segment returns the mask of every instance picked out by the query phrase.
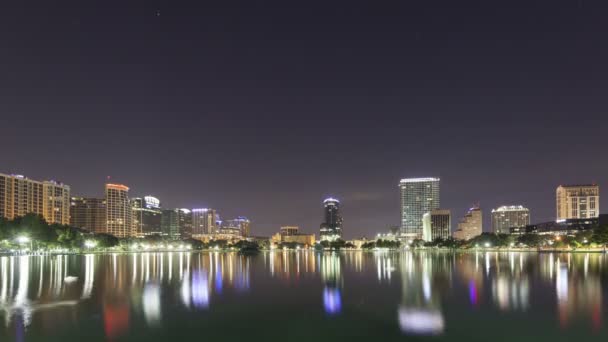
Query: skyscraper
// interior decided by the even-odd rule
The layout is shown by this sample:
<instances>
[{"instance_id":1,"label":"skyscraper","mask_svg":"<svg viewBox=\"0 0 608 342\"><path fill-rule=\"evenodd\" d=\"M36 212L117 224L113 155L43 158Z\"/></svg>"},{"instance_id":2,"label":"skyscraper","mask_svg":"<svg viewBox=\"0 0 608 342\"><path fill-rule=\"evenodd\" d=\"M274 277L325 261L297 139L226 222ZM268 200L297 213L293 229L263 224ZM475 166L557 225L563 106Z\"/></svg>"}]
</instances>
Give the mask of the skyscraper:
<instances>
[{"instance_id":1,"label":"skyscraper","mask_svg":"<svg viewBox=\"0 0 608 342\"><path fill-rule=\"evenodd\" d=\"M172 239L185 238L189 238L192 236L191 227L191 217L192 219L191 211L187 209L169 209L165 210L162 210L161 224L162 234L171 238Z\"/></svg>"},{"instance_id":2,"label":"skyscraper","mask_svg":"<svg viewBox=\"0 0 608 342\"><path fill-rule=\"evenodd\" d=\"M401 237L408 239L421 239L423 236L423 223L422 219L424 214L440 208L440 178L411 178L401 180L399 185L401 198Z\"/></svg>"},{"instance_id":3,"label":"skyscraper","mask_svg":"<svg viewBox=\"0 0 608 342\"><path fill-rule=\"evenodd\" d=\"M10 175L0 174L0 216L8 219L12 219L23 216L30 213L41 215L48 223L65 224L69 224L70 220L70 186L53 181L38 181L32 180L20 175Z\"/></svg>"},{"instance_id":4,"label":"skyscraper","mask_svg":"<svg viewBox=\"0 0 608 342\"><path fill-rule=\"evenodd\" d=\"M71 226L87 230L91 232L100 233L106 233L106 199L90 198L72 197L70 211L70 224Z\"/></svg>"},{"instance_id":5,"label":"skyscraper","mask_svg":"<svg viewBox=\"0 0 608 342\"><path fill-rule=\"evenodd\" d=\"M510 234L510 228L521 228L530 224L530 216L529 209L519 205L515 206L503 206L492 210L492 229L494 233L501 234Z\"/></svg>"},{"instance_id":6,"label":"skyscraper","mask_svg":"<svg viewBox=\"0 0 608 342\"><path fill-rule=\"evenodd\" d=\"M324 209L324 222L320 226L320 240L325 241L333 241L341 238L342 234L342 227L343 221L342 217L340 213L340 202L336 199L332 198L328 198L323 201Z\"/></svg>"},{"instance_id":7,"label":"skyscraper","mask_svg":"<svg viewBox=\"0 0 608 342\"><path fill-rule=\"evenodd\" d=\"M561 185L557 188L556 193L557 220L595 218L599 216L599 186L594 184L590 184L588 185Z\"/></svg>"},{"instance_id":8,"label":"skyscraper","mask_svg":"<svg viewBox=\"0 0 608 342\"><path fill-rule=\"evenodd\" d=\"M143 198L135 198L131 200L133 213L132 224L134 225L134 229L140 234L144 236L155 235L162 235L161 223L162 209L161 211L160 201L156 198L152 196L146 196Z\"/></svg>"},{"instance_id":9,"label":"skyscraper","mask_svg":"<svg viewBox=\"0 0 608 342\"><path fill-rule=\"evenodd\" d=\"M213 234L217 233L218 229L216 219L216 210L207 208L201 209L192 209L192 234L193 236Z\"/></svg>"},{"instance_id":10,"label":"skyscraper","mask_svg":"<svg viewBox=\"0 0 608 342\"><path fill-rule=\"evenodd\" d=\"M467 213L463 218L458 225L458 229L454 232L453 237L460 240L468 240L472 238L482 234L483 229L482 212L479 207L474 207L469 209Z\"/></svg>"},{"instance_id":11,"label":"skyscraper","mask_svg":"<svg viewBox=\"0 0 608 342\"><path fill-rule=\"evenodd\" d=\"M134 229L131 221L132 217L132 207L128 195L129 189L127 186L119 184L106 184L105 188L106 200L106 233L113 235L120 238L131 237L136 237L138 232Z\"/></svg>"},{"instance_id":12,"label":"skyscraper","mask_svg":"<svg viewBox=\"0 0 608 342\"><path fill-rule=\"evenodd\" d=\"M451 214L450 210L436 209L423 215L423 241L432 241L438 238L445 239L449 238L451 235Z\"/></svg>"}]
</instances>

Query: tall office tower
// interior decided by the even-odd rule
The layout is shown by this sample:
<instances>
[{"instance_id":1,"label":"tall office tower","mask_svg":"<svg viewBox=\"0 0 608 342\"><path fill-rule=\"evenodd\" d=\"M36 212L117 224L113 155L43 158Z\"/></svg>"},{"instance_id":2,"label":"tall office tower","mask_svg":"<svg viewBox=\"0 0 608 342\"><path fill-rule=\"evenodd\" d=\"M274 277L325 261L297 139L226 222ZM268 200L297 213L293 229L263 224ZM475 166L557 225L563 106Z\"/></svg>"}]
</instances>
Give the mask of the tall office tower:
<instances>
[{"instance_id":1,"label":"tall office tower","mask_svg":"<svg viewBox=\"0 0 608 342\"><path fill-rule=\"evenodd\" d=\"M105 233L106 229L106 203L105 199L92 198L72 197L70 211L70 224L71 226L87 230L91 232L100 233Z\"/></svg>"},{"instance_id":2,"label":"tall office tower","mask_svg":"<svg viewBox=\"0 0 608 342\"><path fill-rule=\"evenodd\" d=\"M324 209L324 222L320 226L320 240L325 241L333 241L341 238L342 234L342 228L343 220L340 211L340 204L339 200L332 198L328 198L323 201Z\"/></svg>"},{"instance_id":3,"label":"tall office tower","mask_svg":"<svg viewBox=\"0 0 608 342\"><path fill-rule=\"evenodd\" d=\"M192 217L191 210L183 208L179 210L178 216L179 220L179 226L178 235L182 238L191 238L192 236Z\"/></svg>"},{"instance_id":4,"label":"tall office tower","mask_svg":"<svg viewBox=\"0 0 608 342\"><path fill-rule=\"evenodd\" d=\"M119 184L106 184L105 188L106 200L106 233L113 235L120 238L134 237L138 236L138 232L134 229L131 221L132 217L132 207L128 195L129 189L127 186Z\"/></svg>"},{"instance_id":5,"label":"tall office tower","mask_svg":"<svg viewBox=\"0 0 608 342\"><path fill-rule=\"evenodd\" d=\"M436 209L423 215L423 241L432 241L438 238L445 239L449 238L451 235L451 214L450 210Z\"/></svg>"},{"instance_id":6,"label":"tall office tower","mask_svg":"<svg viewBox=\"0 0 608 342\"><path fill-rule=\"evenodd\" d=\"M143 198L135 198L131 200L133 213L132 223L135 231L144 236L155 235L162 235L161 222L162 211L161 209L160 202L157 198L150 196L146 196Z\"/></svg>"},{"instance_id":7,"label":"tall office tower","mask_svg":"<svg viewBox=\"0 0 608 342\"><path fill-rule=\"evenodd\" d=\"M225 228L232 228L237 229L239 230L242 237L246 237L250 236L250 230L251 222L245 217L240 216L234 219L224 221L222 226Z\"/></svg>"},{"instance_id":8,"label":"tall office tower","mask_svg":"<svg viewBox=\"0 0 608 342\"><path fill-rule=\"evenodd\" d=\"M201 209L192 209L192 235L195 236L201 235L216 234L218 230L216 219L216 210L207 208Z\"/></svg>"},{"instance_id":9,"label":"tall office tower","mask_svg":"<svg viewBox=\"0 0 608 342\"><path fill-rule=\"evenodd\" d=\"M161 226L162 230L162 234L171 238L172 239L187 238L191 238L191 228L190 224L191 220L191 214L190 210L186 209L169 209L167 210L162 210Z\"/></svg>"},{"instance_id":10,"label":"tall office tower","mask_svg":"<svg viewBox=\"0 0 608 342\"><path fill-rule=\"evenodd\" d=\"M423 235L422 219L424 214L440 208L440 178L411 178L401 180L399 185L401 198L401 237L408 239L421 239Z\"/></svg>"},{"instance_id":11,"label":"tall office tower","mask_svg":"<svg viewBox=\"0 0 608 342\"><path fill-rule=\"evenodd\" d=\"M521 228L530 224L530 214L529 209L519 205L516 206L502 206L496 209L493 209L491 213L492 217L492 229L495 234L510 234L510 228Z\"/></svg>"},{"instance_id":12,"label":"tall office tower","mask_svg":"<svg viewBox=\"0 0 608 342\"><path fill-rule=\"evenodd\" d=\"M32 180L20 175L10 175L0 174L0 216L8 219L12 219L23 216L30 213L41 215L48 223L65 224L69 224L70 220L70 186L53 181L38 181Z\"/></svg>"},{"instance_id":13,"label":"tall office tower","mask_svg":"<svg viewBox=\"0 0 608 342\"><path fill-rule=\"evenodd\" d=\"M599 216L599 186L594 184L588 185L561 185L557 188L556 193L557 220L595 218Z\"/></svg>"},{"instance_id":14,"label":"tall office tower","mask_svg":"<svg viewBox=\"0 0 608 342\"><path fill-rule=\"evenodd\" d=\"M458 229L454 233L453 235L455 239L464 240L468 240L472 238L482 234L482 210L478 207L474 207L469 209L467 213L463 218L458 225Z\"/></svg>"}]
</instances>

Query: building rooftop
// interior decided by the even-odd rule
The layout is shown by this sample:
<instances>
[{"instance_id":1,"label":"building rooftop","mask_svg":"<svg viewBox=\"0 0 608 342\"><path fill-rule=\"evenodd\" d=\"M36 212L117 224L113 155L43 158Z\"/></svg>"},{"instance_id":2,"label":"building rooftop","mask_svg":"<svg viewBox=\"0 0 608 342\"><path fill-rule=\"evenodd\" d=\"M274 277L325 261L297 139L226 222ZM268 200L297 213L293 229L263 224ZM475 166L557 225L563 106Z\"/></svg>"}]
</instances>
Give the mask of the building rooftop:
<instances>
[{"instance_id":1,"label":"building rooftop","mask_svg":"<svg viewBox=\"0 0 608 342\"><path fill-rule=\"evenodd\" d=\"M498 212L517 211L528 211L529 209L521 205L512 205L508 206L502 206L498 208L492 210L492 212Z\"/></svg>"},{"instance_id":2,"label":"building rooftop","mask_svg":"<svg viewBox=\"0 0 608 342\"><path fill-rule=\"evenodd\" d=\"M558 188L561 187L565 188L574 187L595 187L599 185L597 184L592 183L588 184L567 184L559 185Z\"/></svg>"},{"instance_id":3,"label":"building rooftop","mask_svg":"<svg viewBox=\"0 0 608 342\"><path fill-rule=\"evenodd\" d=\"M428 178L409 178L401 179L400 184L407 183L425 182L440 181L440 178L426 177Z\"/></svg>"}]
</instances>

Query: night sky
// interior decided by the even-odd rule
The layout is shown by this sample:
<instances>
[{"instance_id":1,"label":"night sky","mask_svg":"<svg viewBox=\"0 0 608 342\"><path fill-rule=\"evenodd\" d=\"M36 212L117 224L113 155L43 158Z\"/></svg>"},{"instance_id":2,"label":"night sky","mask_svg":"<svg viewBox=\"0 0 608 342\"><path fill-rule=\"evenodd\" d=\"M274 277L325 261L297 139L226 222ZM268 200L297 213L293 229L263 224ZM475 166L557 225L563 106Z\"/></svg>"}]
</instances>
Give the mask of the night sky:
<instances>
[{"instance_id":1,"label":"night sky","mask_svg":"<svg viewBox=\"0 0 608 342\"><path fill-rule=\"evenodd\" d=\"M102 196L106 176L131 187L131 196L154 195L167 207L214 207L227 219L240 214L252 219L254 235L271 235L282 225L300 225L303 231L318 233L323 199L332 195L342 200L345 237L371 236L399 223L399 178L441 176L442 206L452 210L454 222L474 203L479 202L484 212L484 230L490 230L490 209L503 204L522 204L530 208L533 223L555 218L555 188L561 183L608 183L608 82L608 11L606 1L403 1L287 1L199 1L186 4L178 1L40 1L36 2L6 1L0 6L0 172L23 174L34 179L55 179L71 185L73 195ZM602 200L601 210L606 213L608 199Z\"/></svg>"}]
</instances>

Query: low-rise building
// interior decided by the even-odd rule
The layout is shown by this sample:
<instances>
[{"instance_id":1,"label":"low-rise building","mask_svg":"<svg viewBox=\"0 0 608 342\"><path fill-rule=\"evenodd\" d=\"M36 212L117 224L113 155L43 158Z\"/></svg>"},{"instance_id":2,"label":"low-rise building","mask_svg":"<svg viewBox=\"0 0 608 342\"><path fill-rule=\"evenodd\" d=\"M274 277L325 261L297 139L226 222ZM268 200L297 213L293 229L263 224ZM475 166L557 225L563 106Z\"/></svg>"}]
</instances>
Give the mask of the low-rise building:
<instances>
[{"instance_id":1,"label":"low-rise building","mask_svg":"<svg viewBox=\"0 0 608 342\"><path fill-rule=\"evenodd\" d=\"M571 219L554 221L544 222L526 226L522 229L512 228L510 233L517 235L529 234L550 235L574 235L579 232L593 229L599 226L599 218L589 218L587 219Z\"/></svg>"}]
</instances>

